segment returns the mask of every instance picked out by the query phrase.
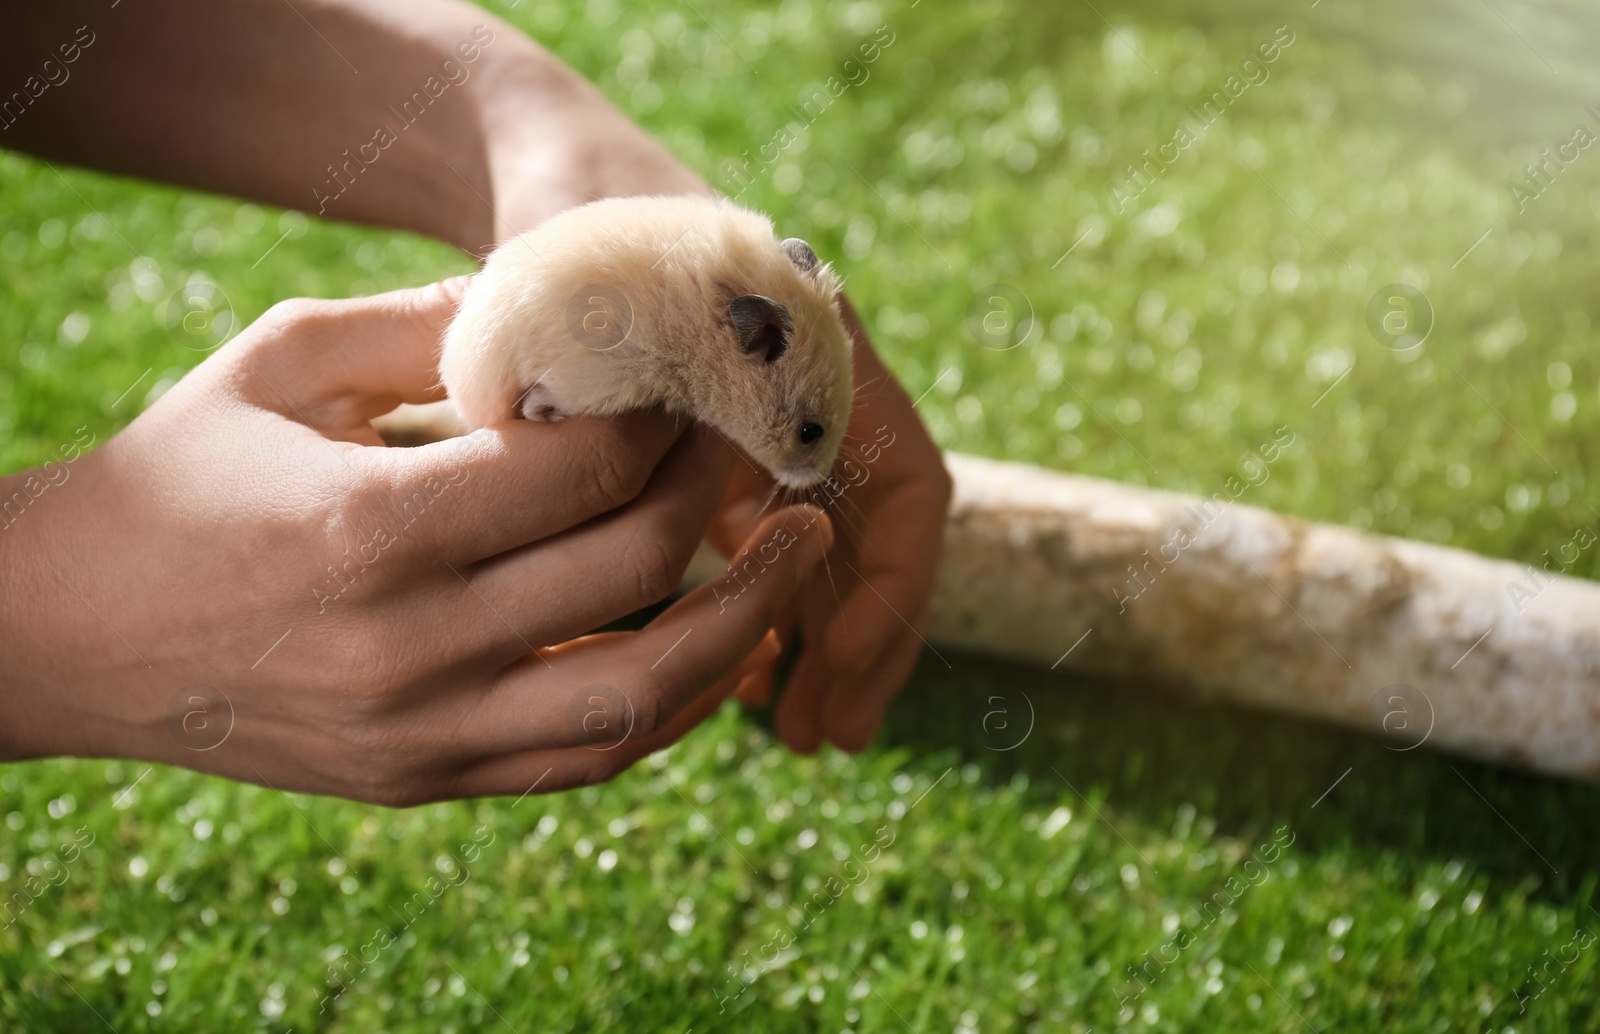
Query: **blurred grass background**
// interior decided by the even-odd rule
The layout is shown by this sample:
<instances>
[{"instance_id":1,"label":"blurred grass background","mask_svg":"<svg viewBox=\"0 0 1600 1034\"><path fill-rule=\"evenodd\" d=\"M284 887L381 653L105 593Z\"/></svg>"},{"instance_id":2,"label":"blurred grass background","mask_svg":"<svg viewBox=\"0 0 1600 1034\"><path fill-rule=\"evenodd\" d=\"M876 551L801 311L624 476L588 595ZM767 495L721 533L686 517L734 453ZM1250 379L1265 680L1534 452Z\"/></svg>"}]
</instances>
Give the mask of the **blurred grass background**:
<instances>
[{"instance_id":1,"label":"blurred grass background","mask_svg":"<svg viewBox=\"0 0 1600 1034\"><path fill-rule=\"evenodd\" d=\"M597 1028L687 1030L1600 1030L1599 951L1570 948L1579 929L1600 934L1595 902L1600 792L1256 714L958 657L953 673L924 666L900 700L880 747L862 757L791 758L755 717L732 712L612 785L557 797L459 803L396 813L130 764L68 761L0 767L0 892L9 898L30 874L68 873L0 932L0 1025L42 1030L536 1031ZM1208 494L1281 424L1298 437L1248 503L1532 562L1600 519L1589 476L1600 426L1600 363L1592 346L1600 153L1586 149L1520 214L1507 186L1539 149L1570 138L1600 98L1592 9L1566 4L1191 3L919 5L788 0L778 5L587 2L489 5L552 47L711 181L733 191L723 165L795 121L803 99L886 25L893 44L741 197L838 264L884 355L945 447ZM86 424L104 441L204 356L171 328L167 300L187 283L214 283L241 326L283 296L369 293L469 270L469 261L439 244L9 157L0 159L0 470L41 463ZM1164 141L1282 24L1295 39L1210 131L1122 212L1111 196L1125 166ZM1395 352L1368 331L1367 300L1394 282L1423 290L1436 318L1423 347ZM975 295L997 282L1017 289L1037 327L1016 349L987 350L965 328ZM1285 826L1295 838L1259 885L1231 895L1245 858ZM432 896L429 884L482 828L494 833L462 885ZM1193 939L1145 990L1129 971L1183 930ZM833 897L882 829L894 836L857 885ZM347 961L382 930L397 939L354 977ZM60 861L78 828L95 834L80 860ZM1211 923L1200 910L1220 892L1233 902ZM1600 575L1593 549L1569 573Z\"/></svg>"}]
</instances>

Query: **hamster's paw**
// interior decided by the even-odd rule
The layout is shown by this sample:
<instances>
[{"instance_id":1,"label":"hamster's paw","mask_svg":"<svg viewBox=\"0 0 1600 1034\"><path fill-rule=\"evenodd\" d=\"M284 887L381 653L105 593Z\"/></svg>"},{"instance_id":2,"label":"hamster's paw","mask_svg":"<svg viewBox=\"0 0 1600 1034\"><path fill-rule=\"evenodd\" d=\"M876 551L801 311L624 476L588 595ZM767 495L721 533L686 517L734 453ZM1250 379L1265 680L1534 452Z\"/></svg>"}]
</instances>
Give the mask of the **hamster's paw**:
<instances>
[{"instance_id":1,"label":"hamster's paw","mask_svg":"<svg viewBox=\"0 0 1600 1034\"><path fill-rule=\"evenodd\" d=\"M569 414L558 404L551 389L541 382L537 382L521 394L516 410L523 419L532 421L551 422L558 422L565 419Z\"/></svg>"}]
</instances>

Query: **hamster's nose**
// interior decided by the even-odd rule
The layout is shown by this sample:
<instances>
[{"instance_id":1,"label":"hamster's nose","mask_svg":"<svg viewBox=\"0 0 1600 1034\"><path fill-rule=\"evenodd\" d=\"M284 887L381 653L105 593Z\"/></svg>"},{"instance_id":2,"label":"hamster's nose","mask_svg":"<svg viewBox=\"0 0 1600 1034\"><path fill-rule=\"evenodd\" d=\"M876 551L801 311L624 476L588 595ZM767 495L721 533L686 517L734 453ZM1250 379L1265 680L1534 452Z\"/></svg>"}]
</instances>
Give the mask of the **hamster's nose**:
<instances>
[{"instance_id":1,"label":"hamster's nose","mask_svg":"<svg viewBox=\"0 0 1600 1034\"><path fill-rule=\"evenodd\" d=\"M798 431L798 437L801 444L809 445L821 439L825 432L823 426L815 422L808 421L801 424Z\"/></svg>"}]
</instances>

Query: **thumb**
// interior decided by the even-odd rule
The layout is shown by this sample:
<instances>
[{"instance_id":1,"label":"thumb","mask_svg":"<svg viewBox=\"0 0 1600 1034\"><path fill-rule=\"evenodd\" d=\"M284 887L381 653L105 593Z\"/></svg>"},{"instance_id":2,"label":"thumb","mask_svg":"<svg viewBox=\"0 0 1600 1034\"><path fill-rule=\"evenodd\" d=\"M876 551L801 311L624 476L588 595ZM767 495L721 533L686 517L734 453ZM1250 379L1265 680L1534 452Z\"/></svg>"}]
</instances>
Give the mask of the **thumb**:
<instances>
[{"instance_id":1,"label":"thumb","mask_svg":"<svg viewBox=\"0 0 1600 1034\"><path fill-rule=\"evenodd\" d=\"M400 401L416 403L441 400L444 394L437 369L444 335L464 295L470 278L462 276L415 288L344 300L292 299L274 306L246 332L242 360L273 388L262 401L272 408L278 402L305 413L358 396L374 417Z\"/></svg>"}]
</instances>

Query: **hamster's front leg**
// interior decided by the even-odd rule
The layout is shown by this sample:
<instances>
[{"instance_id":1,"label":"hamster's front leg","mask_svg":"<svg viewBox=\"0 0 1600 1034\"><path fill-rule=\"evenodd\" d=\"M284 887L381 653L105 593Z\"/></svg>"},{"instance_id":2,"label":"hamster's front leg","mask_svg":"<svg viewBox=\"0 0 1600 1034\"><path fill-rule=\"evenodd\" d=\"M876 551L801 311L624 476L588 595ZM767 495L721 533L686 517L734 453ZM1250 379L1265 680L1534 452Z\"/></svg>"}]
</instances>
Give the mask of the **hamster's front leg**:
<instances>
[{"instance_id":1,"label":"hamster's front leg","mask_svg":"<svg viewBox=\"0 0 1600 1034\"><path fill-rule=\"evenodd\" d=\"M517 412L522 418L530 421L557 422L565 419L569 414L558 404L555 392L544 382L549 370L525 391L521 395L516 407Z\"/></svg>"}]
</instances>

